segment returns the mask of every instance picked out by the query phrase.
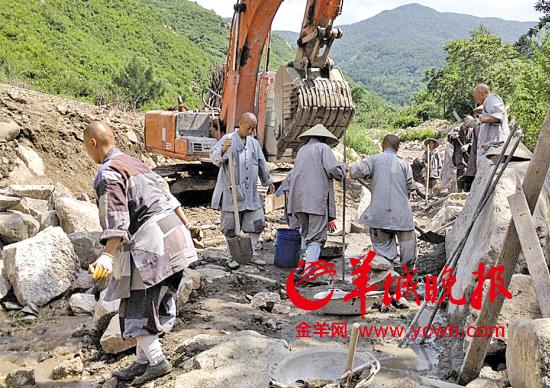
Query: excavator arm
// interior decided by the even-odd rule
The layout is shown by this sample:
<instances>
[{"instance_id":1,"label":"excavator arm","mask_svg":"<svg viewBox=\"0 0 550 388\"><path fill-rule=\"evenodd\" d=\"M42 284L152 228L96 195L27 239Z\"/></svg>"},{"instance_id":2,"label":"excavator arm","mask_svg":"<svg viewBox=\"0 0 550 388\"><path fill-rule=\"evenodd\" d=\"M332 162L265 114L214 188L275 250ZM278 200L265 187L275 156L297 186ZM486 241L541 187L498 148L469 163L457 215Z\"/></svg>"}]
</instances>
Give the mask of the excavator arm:
<instances>
[{"instance_id":1,"label":"excavator arm","mask_svg":"<svg viewBox=\"0 0 550 388\"><path fill-rule=\"evenodd\" d=\"M299 143L296 137L314 124L323 123L339 137L353 116L354 108L349 87L338 70L333 71L333 63L328 57L333 42L342 36L341 30L333 27L334 20L341 13L343 0L308 0L298 42L298 48L295 61L279 70L275 84L276 105L272 116L277 116L277 123L274 127L277 153L280 157L288 147L296 148ZM271 24L283 0L239 0L235 7L225 72L221 114L220 118L227 131L232 131L242 113L266 110L265 105L256 110L257 102L263 103L265 99L257 95L258 72L264 51L269 44ZM267 91L260 89L260 93Z\"/></svg>"}]
</instances>

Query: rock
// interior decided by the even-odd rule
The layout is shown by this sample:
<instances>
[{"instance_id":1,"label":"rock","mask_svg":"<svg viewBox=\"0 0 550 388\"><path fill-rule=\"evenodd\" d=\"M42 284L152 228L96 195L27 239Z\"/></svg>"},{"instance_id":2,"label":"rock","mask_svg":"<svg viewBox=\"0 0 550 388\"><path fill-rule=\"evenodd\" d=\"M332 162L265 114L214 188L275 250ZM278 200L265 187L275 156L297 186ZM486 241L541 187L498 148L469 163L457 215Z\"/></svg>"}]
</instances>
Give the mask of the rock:
<instances>
[{"instance_id":1,"label":"rock","mask_svg":"<svg viewBox=\"0 0 550 388\"><path fill-rule=\"evenodd\" d=\"M80 357L75 357L75 358L68 360L63 361L62 363L54 367L52 371L52 380L59 380L71 376L80 376L84 370L84 366Z\"/></svg>"},{"instance_id":2,"label":"rock","mask_svg":"<svg viewBox=\"0 0 550 388\"><path fill-rule=\"evenodd\" d=\"M269 378L266 370L270 365L281 361L291 353L287 344L284 340L272 339L252 331L242 331L225 336L219 344L199 354L191 361L194 370L176 377L175 386L188 387L263 387L269 385ZM236 371L247 371L247 373L236 373Z\"/></svg>"},{"instance_id":3,"label":"rock","mask_svg":"<svg viewBox=\"0 0 550 388\"><path fill-rule=\"evenodd\" d=\"M34 369L30 368L22 368L9 372L5 379L5 383L8 388L17 388L27 386L33 386L35 383L35 374Z\"/></svg>"},{"instance_id":4,"label":"rock","mask_svg":"<svg viewBox=\"0 0 550 388\"><path fill-rule=\"evenodd\" d=\"M0 194L0 211L3 211L2 212L15 206L21 201L21 198L12 196L8 196Z\"/></svg>"},{"instance_id":5,"label":"rock","mask_svg":"<svg viewBox=\"0 0 550 388\"><path fill-rule=\"evenodd\" d=\"M207 262L218 262L222 261L223 262L227 260L228 256L227 252L225 251L220 250L216 249L205 249L202 253L201 255L203 260Z\"/></svg>"},{"instance_id":6,"label":"rock","mask_svg":"<svg viewBox=\"0 0 550 388\"><path fill-rule=\"evenodd\" d=\"M23 217L17 213L9 212L2 212L0 215L0 240L2 243L9 244L21 241L29 238L28 229L27 225Z\"/></svg>"},{"instance_id":7,"label":"rock","mask_svg":"<svg viewBox=\"0 0 550 388\"><path fill-rule=\"evenodd\" d=\"M111 318L111 320L107 328L103 334L100 340L100 344L102 348L106 353L113 354L117 354L125 351L131 348L136 346L136 338L125 340L122 338L120 326L119 315L117 314Z\"/></svg>"},{"instance_id":8,"label":"rock","mask_svg":"<svg viewBox=\"0 0 550 388\"><path fill-rule=\"evenodd\" d=\"M14 101L22 104L26 104L27 103L27 99L18 91L14 89L10 90L8 90L7 95Z\"/></svg>"},{"instance_id":9,"label":"rock","mask_svg":"<svg viewBox=\"0 0 550 388\"><path fill-rule=\"evenodd\" d=\"M240 268L240 264L236 261L234 260L230 260L227 265L230 270L235 270L239 268Z\"/></svg>"},{"instance_id":10,"label":"rock","mask_svg":"<svg viewBox=\"0 0 550 388\"><path fill-rule=\"evenodd\" d=\"M392 270L393 267L391 262L382 256L376 255L373 259L370 265L371 265L372 269L375 270L387 271Z\"/></svg>"},{"instance_id":11,"label":"rock","mask_svg":"<svg viewBox=\"0 0 550 388\"><path fill-rule=\"evenodd\" d=\"M197 269L198 272L205 278L208 283L212 283L215 280L221 279L229 275L229 273L220 269L202 267Z\"/></svg>"},{"instance_id":12,"label":"rock","mask_svg":"<svg viewBox=\"0 0 550 388\"><path fill-rule=\"evenodd\" d=\"M90 264L92 264L100 256L103 251L103 247L100 243L99 240L101 233L100 231L81 231L69 234L69 238L78 257L79 257L81 268L87 270Z\"/></svg>"},{"instance_id":13,"label":"rock","mask_svg":"<svg viewBox=\"0 0 550 388\"><path fill-rule=\"evenodd\" d=\"M85 193L81 193L77 198L79 200L85 202L91 202L89 195Z\"/></svg>"},{"instance_id":14,"label":"rock","mask_svg":"<svg viewBox=\"0 0 550 388\"><path fill-rule=\"evenodd\" d=\"M81 269L78 272L77 278L75 280L72 285L72 290L88 290L94 286L94 283L92 279L90 274L86 271Z\"/></svg>"},{"instance_id":15,"label":"rock","mask_svg":"<svg viewBox=\"0 0 550 388\"><path fill-rule=\"evenodd\" d=\"M0 121L0 143L10 142L18 137L20 133L20 128L18 124L12 120L7 121Z\"/></svg>"},{"instance_id":16,"label":"rock","mask_svg":"<svg viewBox=\"0 0 550 388\"><path fill-rule=\"evenodd\" d=\"M359 204L357 210L357 222L362 225L360 218L362 215L366 210L370 204L372 199L372 195L370 190L363 186L361 186L361 192Z\"/></svg>"},{"instance_id":17,"label":"rock","mask_svg":"<svg viewBox=\"0 0 550 388\"><path fill-rule=\"evenodd\" d=\"M513 161L508 166L496 187L495 192L478 217L466 243L457 265L456 283L453 288L453 294L457 297L465 294L468 299L477 283L472 272L477 271L479 262L484 262L488 267L495 264L501 251L511 218L511 213L508 201L508 197L516 192L516 188L524 179L529 162L519 162ZM493 167L492 162L482 156L478 162L478 172L463 210L454 225L453 229L446 234L447 258L452 252L466 233L466 229L470 224L482 193L490 177ZM550 234L547 220L550 219L550 176L548 176L542 190L533 219L543 248L548 258L550 247ZM460 322L468 315L470 309L468 304L461 306L449 304L448 311L453 321ZM518 269L525 265L525 260L521 254Z\"/></svg>"},{"instance_id":18,"label":"rock","mask_svg":"<svg viewBox=\"0 0 550 388\"><path fill-rule=\"evenodd\" d=\"M74 196L72 192L65 186L62 183L58 182L54 185L52 196L52 202L54 203L60 198L66 197L73 198L74 198Z\"/></svg>"},{"instance_id":19,"label":"rock","mask_svg":"<svg viewBox=\"0 0 550 388\"><path fill-rule=\"evenodd\" d=\"M14 210L8 210L8 214L9 213L15 214L21 217L27 229L27 234L28 238L35 236L40 230L40 224L33 216Z\"/></svg>"},{"instance_id":20,"label":"rock","mask_svg":"<svg viewBox=\"0 0 550 388\"><path fill-rule=\"evenodd\" d=\"M38 215L37 219L40 224L40 230L43 230L49 227L56 227L60 226L59 217L58 219L57 214L55 210L52 210L45 212Z\"/></svg>"},{"instance_id":21,"label":"rock","mask_svg":"<svg viewBox=\"0 0 550 388\"><path fill-rule=\"evenodd\" d=\"M281 298L278 293L272 292L263 291L258 293L254 295L251 301L251 305L256 308L264 308L268 307L271 310L275 304L281 302Z\"/></svg>"},{"instance_id":22,"label":"rock","mask_svg":"<svg viewBox=\"0 0 550 388\"><path fill-rule=\"evenodd\" d=\"M27 305L32 304L38 306L42 306L69 289L76 277L78 269L78 259L68 238L61 228L49 228L26 240L4 247L4 258L5 272L14 290L16 296L20 303Z\"/></svg>"},{"instance_id":23,"label":"rock","mask_svg":"<svg viewBox=\"0 0 550 388\"><path fill-rule=\"evenodd\" d=\"M93 294L86 294L78 293L72 295L69 300L69 304L72 311L76 314L86 314L93 315L96 307L97 303Z\"/></svg>"},{"instance_id":24,"label":"rock","mask_svg":"<svg viewBox=\"0 0 550 388\"><path fill-rule=\"evenodd\" d=\"M195 290L200 289L202 276L201 276L200 272L193 270L189 268L185 268L184 271L191 278L193 282L193 289Z\"/></svg>"},{"instance_id":25,"label":"rock","mask_svg":"<svg viewBox=\"0 0 550 388\"><path fill-rule=\"evenodd\" d=\"M12 287L7 278L4 277L3 272L4 263L2 259L0 259L0 300L1 300L7 296Z\"/></svg>"},{"instance_id":26,"label":"rock","mask_svg":"<svg viewBox=\"0 0 550 388\"><path fill-rule=\"evenodd\" d=\"M58 112L62 115L66 115L68 113L68 109L69 109L67 105L63 104L57 104L55 107Z\"/></svg>"},{"instance_id":27,"label":"rock","mask_svg":"<svg viewBox=\"0 0 550 388\"><path fill-rule=\"evenodd\" d=\"M43 160L37 152L30 148L20 144L16 150L17 154L26 165L31 172L37 176L45 176L45 166Z\"/></svg>"},{"instance_id":28,"label":"rock","mask_svg":"<svg viewBox=\"0 0 550 388\"><path fill-rule=\"evenodd\" d=\"M135 132L131 130L129 130L126 132L126 136L132 143L136 144L140 143L140 142Z\"/></svg>"},{"instance_id":29,"label":"rock","mask_svg":"<svg viewBox=\"0 0 550 388\"><path fill-rule=\"evenodd\" d=\"M550 319L543 319L531 320L522 318L515 322L511 325L508 334L509 338L506 353L506 359L507 371L510 383L513 387L522 388L529 388L550 387Z\"/></svg>"},{"instance_id":30,"label":"rock","mask_svg":"<svg viewBox=\"0 0 550 388\"><path fill-rule=\"evenodd\" d=\"M223 341L223 336L219 335L203 334L199 334L187 339L181 343L176 350L176 353L180 354L184 354L188 356L194 356L207 350L219 344Z\"/></svg>"},{"instance_id":31,"label":"rock","mask_svg":"<svg viewBox=\"0 0 550 388\"><path fill-rule=\"evenodd\" d=\"M441 234L445 234L447 226L449 228L449 223L453 222L458 217L461 212L463 208L455 206L445 206L441 208L431 220L426 229L429 231L436 231Z\"/></svg>"},{"instance_id":32,"label":"rock","mask_svg":"<svg viewBox=\"0 0 550 388\"><path fill-rule=\"evenodd\" d=\"M4 302L3 304L5 309L8 311L18 311L22 309L22 306L19 305L15 303L11 302Z\"/></svg>"},{"instance_id":33,"label":"rock","mask_svg":"<svg viewBox=\"0 0 550 388\"><path fill-rule=\"evenodd\" d=\"M25 214L31 215L33 217L37 219L42 214L51 211L49 201L45 200L36 199L30 198L22 198L16 205L10 208L10 210L15 210Z\"/></svg>"},{"instance_id":34,"label":"rock","mask_svg":"<svg viewBox=\"0 0 550 388\"><path fill-rule=\"evenodd\" d=\"M191 294L193 290L193 280L191 277L184 273L176 294L176 311L178 312L182 310L184 306L188 301Z\"/></svg>"},{"instance_id":35,"label":"rock","mask_svg":"<svg viewBox=\"0 0 550 388\"><path fill-rule=\"evenodd\" d=\"M117 388L118 386L118 379L114 377L112 377L103 383L102 388Z\"/></svg>"},{"instance_id":36,"label":"rock","mask_svg":"<svg viewBox=\"0 0 550 388\"><path fill-rule=\"evenodd\" d=\"M22 198L26 197L36 199L46 200L50 200L55 186L51 185L10 185L5 194L8 195Z\"/></svg>"},{"instance_id":37,"label":"rock","mask_svg":"<svg viewBox=\"0 0 550 388\"><path fill-rule=\"evenodd\" d=\"M275 303L274 307L273 305L272 313L288 315L291 311L291 306L281 303Z\"/></svg>"},{"instance_id":38,"label":"rock","mask_svg":"<svg viewBox=\"0 0 550 388\"><path fill-rule=\"evenodd\" d=\"M505 383L482 377L480 377L467 384L466 387L469 388L502 388L506 387Z\"/></svg>"},{"instance_id":39,"label":"rock","mask_svg":"<svg viewBox=\"0 0 550 388\"><path fill-rule=\"evenodd\" d=\"M264 260L260 259L256 259L251 262L251 263L259 266L266 266L267 264Z\"/></svg>"},{"instance_id":40,"label":"rock","mask_svg":"<svg viewBox=\"0 0 550 388\"><path fill-rule=\"evenodd\" d=\"M55 208L60 221L61 226L67 234L83 231L93 232L93 231L102 231L99 221L99 212L96 205L86 202L80 201L74 198L68 197L60 197L55 200Z\"/></svg>"},{"instance_id":41,"label":"rock","mask_svg":"<svg viewBox=\"0 0 550 388\"><path fill-rule=\"evenodd\" d=\"M104 301L106 291L101 291L99 300L97 303L94 313L94 325L99 331L103 331L109 324L113 316L115 316L118 312L120 303L120 299L113 302L108 302Z\"/></svg>"}]
</instances>

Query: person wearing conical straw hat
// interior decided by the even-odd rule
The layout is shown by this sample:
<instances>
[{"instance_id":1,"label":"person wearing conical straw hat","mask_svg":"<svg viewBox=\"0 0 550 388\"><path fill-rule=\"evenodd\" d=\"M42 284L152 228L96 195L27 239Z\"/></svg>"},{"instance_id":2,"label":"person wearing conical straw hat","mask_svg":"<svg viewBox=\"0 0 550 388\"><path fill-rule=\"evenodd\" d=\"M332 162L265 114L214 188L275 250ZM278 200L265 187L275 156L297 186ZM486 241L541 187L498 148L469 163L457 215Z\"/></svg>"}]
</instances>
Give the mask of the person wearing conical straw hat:
<instances>
[{"instance_id":1,"label":"person wearing conical straw hat","mask_svg":"<svg viewBox=\"0 0 550 388\"><path fill-rule=\"evenodd\" d=\"M306 142L299 150L295 160L292 179L289 192L288 211L295 216L300 224L300 229L305 245L305 258L306 266L319 260L322 247L327 240L329 224L333 225L332 221L336 220L336 206L333 185L333 179L343 181L346 174L346 166L342 163L338 163L331 148L338 143L338 139L320 123L298 137Z\"/></svg>"},{"instance_id":2,"label":"person wearing conical straw hat","mask_svg":"<svg viewBox=\"0 0 550 388\"><path fill-rule=\"evenodd\" d=\"M425 140L424 144L427 148L423 156L422 160L425 169L423 175L424 179L429 179L429 189L433 190L437 193L439 189L441 180L441 172L443 164L441 156L438 150L440 143L437 139L430 138ZM427 177L427 167L429 163L429 177Z\"/></svg>"}]
</instances>

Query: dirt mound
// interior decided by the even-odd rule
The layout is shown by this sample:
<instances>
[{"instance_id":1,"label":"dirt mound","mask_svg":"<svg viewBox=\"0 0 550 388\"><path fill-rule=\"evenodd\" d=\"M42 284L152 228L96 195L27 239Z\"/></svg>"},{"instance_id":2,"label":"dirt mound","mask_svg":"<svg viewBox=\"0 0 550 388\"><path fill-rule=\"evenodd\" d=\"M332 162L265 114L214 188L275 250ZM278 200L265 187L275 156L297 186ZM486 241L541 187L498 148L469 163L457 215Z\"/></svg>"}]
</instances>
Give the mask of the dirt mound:
<instances>
[{"instance_id":1,"label":"dirt mound","mask_svg":"<svg viewBox=\"0 0 550 388\"><path fill-rule=\"evenodd\" d=\"M10 85L0 84L0 121L12 120L19 125L20 133L16 139L6 143L0 143L0 186L4 186L14 180L25 180L17 169L18 157L16 150L20 143L35 150L43 159L46 169L46 180L63 183L75 193L85 192L92 195L91 183L97 171L97 166L88 160L83 145L82 132L91 121L98 120L109 122L115 130L119 147L124 151L144 161L152 167L155 167L155 162L151 157L158 161L157 157L146 152L144 147L143 136L144 114L139 112L128 112L81 103Z\"/></svg>"}]
</instances>

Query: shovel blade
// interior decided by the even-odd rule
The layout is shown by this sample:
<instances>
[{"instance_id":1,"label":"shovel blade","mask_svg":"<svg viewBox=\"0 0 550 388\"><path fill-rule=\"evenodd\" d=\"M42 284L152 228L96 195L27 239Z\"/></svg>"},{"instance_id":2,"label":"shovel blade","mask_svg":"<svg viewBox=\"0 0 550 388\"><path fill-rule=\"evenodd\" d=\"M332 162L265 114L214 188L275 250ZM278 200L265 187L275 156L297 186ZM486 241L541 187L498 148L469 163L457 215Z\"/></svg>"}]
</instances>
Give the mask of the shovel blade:
<instances>
[{"instance_id":1,"label":"shovel blade","mask_svg":"<svg viewBox=\"0 0 550 388\"><path fill-rule=\"evenodd\" d=\"M240 264L247 264L251 262L253 255L253 251L251 239L249 236L237 236L232 238L227 238L228 247L232 258Z\"/></svg>"},{"instance_id":2,"label":"shovel blade","mask_svg":"<svg viewBox=\"0 0 550 388\"><path fill-rule=\"evenodd\" d=\"M429 243L438 244L445 242L445 236L429 231L430 232L424 232L426 233L420 235L419 238L421 240Z\"/></svg>"}]
</instances>

